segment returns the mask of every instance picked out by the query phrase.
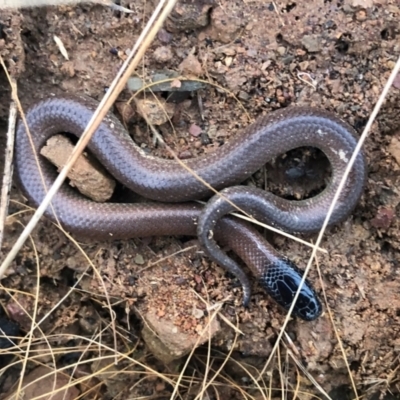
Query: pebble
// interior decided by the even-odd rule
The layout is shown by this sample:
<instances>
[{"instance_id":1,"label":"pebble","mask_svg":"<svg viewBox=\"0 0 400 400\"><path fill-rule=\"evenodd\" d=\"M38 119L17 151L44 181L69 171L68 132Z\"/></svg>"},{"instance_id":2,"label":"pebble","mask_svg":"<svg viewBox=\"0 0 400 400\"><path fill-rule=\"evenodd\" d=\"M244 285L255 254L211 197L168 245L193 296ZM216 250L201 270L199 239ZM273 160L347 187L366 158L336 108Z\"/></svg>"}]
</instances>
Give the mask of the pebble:
<instances>
[{"instance_id":1,"label":"pebble","mask_svg":"<svg viewBox=\"0 0 400 400\"><path fill-rule=\"evenodd\" d=\"M195 55L190 54L181 62L178 68L182 71L188 73L196 75L201 75L203 71L203 70L200 63L196 57Z\"/></svg>"},{"instance_id":2,"label":"pebble","mask_svg":"<svg viewBox=\"0 0 400 400\"><path fill-rule=\"evenodd\" d=\"M393 69L395 66L396 62L392 60L388 60L390 61L387 61L387 66L389 69Z\"/></svg>"},{"instance_id":3,"label":"pebble","mask_svg":"<svg viewBox=\"0 0 400 400\"><path fill-rule=\"evenodd\" d=\"M204 317L204 311L197 308L194 308L193 311L193 315L196 319L200 319Z\"/></svg>"},{"instance_id":4,"label":"pebble","mask_svg":"<svg viewBox=\"0 0 400 400\"><path fill-rule=\"evenodd\" d=\"M192 153L188 150L186 150L179 153L179 158L182 159L187 159L192 158Z\"/></svg>"},{"instance_id":5,"label":"pebble","mask_svg":"<svg viewBox=\"0 0 400 400\"><path fill-rule=\"evenodd\" d=\"M362 9L360 9L360 10L356 12L356 20L362 22L366 20L367 19L367 15L366 10Z\"/></svg>"},{"instance_id":6,"label":"pebble","mask_svg":"<svg viewBox=\"0 0 400 400\"><path fill-rule=\"evenodd\" d=\"M167 46L160 46L153 52L153 56L156 61L162 63L164 63L171 60L173 56L172 50Z\"/></svg>"},{"instance_id":7,"label":"pebble","mask_svg":"<svg viewBox=\"0 0 400 400\"><path fill-rule=\"evenodd\" d=\"M241 101L242 100L246 101L249 100L250 97L249 94L241 90L240 92L239 90L238 97Z\"/></svg>"},{"instance_id":8,"label":"pebble","mask_svg":"<svg viewBox=\"0 0 400 400\"><path fill-rule=\"evenodd\" d=\"M286 52L286 48L284 46L280 46L277 48L277 52L281 55L284 55Z\"/></svg>"},{"instance_id":9,"label":"pebble","mask_svg":"<svg viewBox=\"0 0 400 400\"><path fill-rule=\"evenodd\" d=\"M224 61L225 65L228 67L232 64L233 60L233 58L231 57L226 57Z\"/></svg>"},{"instance_id":10,"label":"pebble","mask_svg":"<svg viewBox=\"0 0 400 400\"><path fill-rule=\"evenodd\" d=\"M309 61L303 61L299 63L299 68L300 66L301 71L305 71L307 70L309 65Z\"/></svg>"},{"instance_id":11,"label":"pebble","mask_svg":"<svg viewBox=\"0 0 400 400\"><path fill-rule=\"evenodd\" d=\"M391 142L388 148L389 153L393 156L399 166L400 166L400 142L396 137L392 137Z\"/></svg>"},{"instance_id":12,"label":"pebble","mask_svg":"<svg viewBox=\"0 0 400 400\"><path fill-rule=\"evenodd\" d=\"M138 253L134 258L134 262L139 265L143 265L145 262L144 257L142 255Z\"/></svg>"},{"instance_id":13,"label":"pebble","mask_svg":"<svg viewBox=\"0 0 400 400\"><path fill-rule=\"evenodd\" d=\"M308 52L312 53L319 52L320 50L320 38L316 35L306 35L302 38L301 42Z\"/></svg>"},{"instance_id":14,"label":"pebble","mask_svg":"<svg viewBox=\"0 0 400 400\"><path fill-rule=\"evenodd\" d=\"M211 142L210 138L207 133L203 132L200 136L202 146L203 145L209 145Z\"/></svg>"},{"instance_id":15,"label":"pebble","mask_svg":"<svg viewBox=\"0 0 400 400\"><path fill-rule=\"evenodd\" d=\"M236 54L236 50L234 48L228 47L229 48L225 48L221 51L227 56L235 56Z\"/></svg>"},{"instance_id":16,"label":"pebble","mask_svg":"<svg viewBox=\"0 0 400 400\"><path fill-rule=\"evenodd\" d=\"M137 108L137 112L147 120L150 124L157 125L161 125L167 122L174 115L175 109L175 105L171 103L167 103L161 99L156 99L146 98L144 99L140 99L136 101Z\"/></svg>"},{"instance_id":17,"label":"pebble","mask_svg":"<svg viewBox=\"0 0 400 400\"><path fill-rule=\"evenodd\" d=\"M197 137L201 135L202 131L202 128L195 124L192 124L189 128L189 134L193 136L193 137Z\"/></svg>"},{"instance_id":18,"label":"pebble","mask_svg":"<svg viewBox=\"0 0 400 400\"><path fill-rule=\"evenodd\" d=\"M167 44L168 43L172 40L172 35L163 28L161 28L158 33L157 36L157 37L161 43Z\"/></svg>"}]
</instances>

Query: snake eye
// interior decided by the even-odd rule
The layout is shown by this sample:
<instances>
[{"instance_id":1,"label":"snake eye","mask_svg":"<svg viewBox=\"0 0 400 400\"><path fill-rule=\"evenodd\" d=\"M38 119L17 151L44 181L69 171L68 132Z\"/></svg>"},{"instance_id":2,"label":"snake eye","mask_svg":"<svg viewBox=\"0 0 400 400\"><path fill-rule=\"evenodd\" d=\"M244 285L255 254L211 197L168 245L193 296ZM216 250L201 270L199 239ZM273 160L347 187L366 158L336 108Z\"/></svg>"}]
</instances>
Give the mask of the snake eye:
<instances>
[{"instance_id":1,"label":"snake eye","mask_svg":"<svg viewBox=\"0 0 400 400\"><path fill-rule=\"evenodd\" d=\"M301 281L303 273L296 266L293 262L285 258L279 258L275 263L267 265L263 275L260 279L260 284L270 295L275 301L285 309L289 309ZM316 319L322 312L322 306L315 292L306 280L301 290L294 309L293 315L300 317L304 320L309 321Z\"/></svg>"}]
</instances>

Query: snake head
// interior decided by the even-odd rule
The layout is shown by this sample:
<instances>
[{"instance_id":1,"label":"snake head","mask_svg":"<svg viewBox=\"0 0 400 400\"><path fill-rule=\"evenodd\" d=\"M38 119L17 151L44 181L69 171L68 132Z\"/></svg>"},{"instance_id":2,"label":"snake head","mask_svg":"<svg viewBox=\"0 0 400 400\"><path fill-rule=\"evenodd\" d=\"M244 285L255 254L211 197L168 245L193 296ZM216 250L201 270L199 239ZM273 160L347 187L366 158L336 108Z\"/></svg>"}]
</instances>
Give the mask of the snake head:
<instances>
[{"instance_id":1,"label":"snake head","mask_svg":"<svg viewBox=\"0 0 400 400\"><path fill-rule=\"evenodd\" d=\"M303 273L296 265L287 258L281 257L273 263L267 265L260 279L260 284L277 303L285 309L289 309L292 304L294 297L302 279ZM311 285L306 280L303 285L292 314L306 321L312 321L319 317L322 311L322 306L317 295Z\"/></svg>"}]
</instances>

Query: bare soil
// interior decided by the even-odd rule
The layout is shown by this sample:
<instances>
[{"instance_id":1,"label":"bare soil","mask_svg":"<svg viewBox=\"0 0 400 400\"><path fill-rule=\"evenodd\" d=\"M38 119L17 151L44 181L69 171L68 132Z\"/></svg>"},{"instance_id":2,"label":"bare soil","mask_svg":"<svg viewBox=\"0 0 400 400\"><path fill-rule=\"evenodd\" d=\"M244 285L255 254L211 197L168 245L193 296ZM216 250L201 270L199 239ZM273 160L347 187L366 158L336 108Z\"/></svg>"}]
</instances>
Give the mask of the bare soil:
<instances>
[{"instance_id":1,"label":"bare soil","mask_svg":"<svg viewBox=\"0 0 400 400\"><path fill-rule=\"evenodd\" d=\"M142 77L161 69L182 70L184 76L202 78L214 84L175 103L172 119L175 131L167 124L160 127L166 141L181 158L193 157L214 150L258 116L289 105L308 105L333 111L361 132L400 52L400 4L395 0L366 0L252 1L224 0L217 2L199 0L178 5L172 18L151 46L136 74ZM142 317L151 314L172 323L192 341L207 325L210 315L202 298L212 303L224 301L221 313L244 333L235 342L232 357L261 370L285 316L254 283L252 301L248 310L241 306L242 292L238 283L201 253L195 240L184 238L152 238L106 243L80 243L96 267L96 274L74 243L49 221L43 220L13 264L8 276L2 283L10 291L2 293L1 302L11 319L18 322L23 332L29 331L31 322L21 310L19 302L32 314L37 284L36 250L39 256L40 294L37 320L41 319L80 278L76 288L40 326L44 333L91 335L108 326L111 318L106 307L105 289L117 314L118 349L131 348L141 334ZM368 163L368 179L362 199L350 219L327 232L322 246L329 252L318 256L322 282L315 267L309 277L319 292L323 284L353 377L361 394L376 399L380 393L400 393L398 376L400 344L400 221L397 217L399 211L400 157L400 89L392 88L364 148ZM134 12L125 14L100 5L84 5L0 13L0 50L10 72L18 81L19 98L25 108L39 99L65 92L82 93L100 99L118 70L152 10L152 3L120 1ZM312 323L294 320L289 323L288 331L299 358L322 387L336 399L352 398L349 375L328 312ZM252 183L263 184L267 175L268 188L286 196L302 198L323 186L326 176L324 160L311 150L279 159L251 179ZM128 124L134 140L156 156L171 157L166 150L154 144L153 138L139 114L134 110ZM278 249L303 269L311 252L309 248L280 236L266 234ZM7 253L31 215L27 212L9 218L2 253ZM213 348L223 352L230 351L235 336L234 329L220 320L220 329L212 341ZM168 398L170 391L160 383L146 382L135 388L134 396L158 392L159 398ZM5 75L0 75L0 117L7 121L10 90ZM27 208L17 186L13 190L10 214ZM232 364L223 371L239 383L244 373ZM153 358L150 362L159 371L174 371L179 362L168 367ZM301 184L291 182L288 170L295 168L304 179ZM107 327L101 340L113 348L112 329ZM70 57L66 61L54 40L54 35L60 38ZM302 389L310 393L319 393L311 384L302 382ZM232 390L221 398L242 398L238 391ZM127 379L119 389L119 395L135 382ZM105 380L108 392L102 398L117 398ZM119 96L122 103L131 97L127 89ZM9 378L0 381L5 391L13 381ZM243 108L236 99L214 85L227 89L241 101ZM134 351L144 352L144 342L139 341ZM316 160L315 173L307 173ZM292 365L288 374L296 380ZM67 345L68 340L60 340L58 345ZM199 137L193 126L201 127Z\"/></svg>"}]
</instances>

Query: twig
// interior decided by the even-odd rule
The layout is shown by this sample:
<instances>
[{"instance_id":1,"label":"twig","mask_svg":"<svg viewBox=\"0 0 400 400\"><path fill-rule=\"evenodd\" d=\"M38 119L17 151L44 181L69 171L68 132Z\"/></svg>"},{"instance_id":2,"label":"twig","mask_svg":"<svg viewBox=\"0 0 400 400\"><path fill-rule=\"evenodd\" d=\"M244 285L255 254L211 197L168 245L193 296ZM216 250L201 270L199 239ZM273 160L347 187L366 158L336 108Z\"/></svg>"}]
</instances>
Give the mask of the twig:
<instances>
[{"instance_id":1,"label":"twig","mask_svg":"<svg viewBox=\"0 0 400 400\"><path fill-rule=\"evenodd\" d=\"M13 170L12 162L13 158L13 154L15 135L15 130L17 113L16 104L12 101L10 105L9 120L7 135L7 142L5 152L4 171L3 175L3 179L1 191L0 206L0 249L2 246L2 242L4 234L4 229L6 217L8 213L9 197L11 187Z\"/></svg>"},{"instance_id":2,"label":"twig","mask_svg":"<svg viewBox=\"0 0 400 400\"><path fill-rule=\"evenodd\" d=\"M45 6L56 6L69 4L88 3L95 3L107 5L112 5L112 0L52 0L0 0L0 9L6 9L25 8Z\"/></svg>"}]
</instances>

